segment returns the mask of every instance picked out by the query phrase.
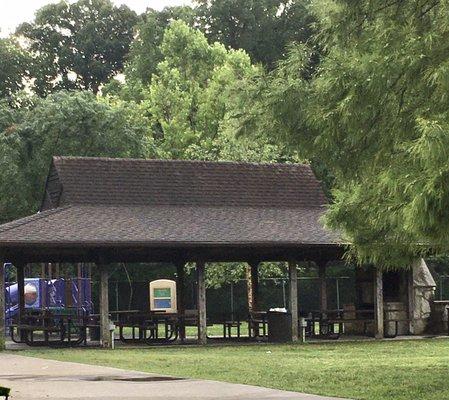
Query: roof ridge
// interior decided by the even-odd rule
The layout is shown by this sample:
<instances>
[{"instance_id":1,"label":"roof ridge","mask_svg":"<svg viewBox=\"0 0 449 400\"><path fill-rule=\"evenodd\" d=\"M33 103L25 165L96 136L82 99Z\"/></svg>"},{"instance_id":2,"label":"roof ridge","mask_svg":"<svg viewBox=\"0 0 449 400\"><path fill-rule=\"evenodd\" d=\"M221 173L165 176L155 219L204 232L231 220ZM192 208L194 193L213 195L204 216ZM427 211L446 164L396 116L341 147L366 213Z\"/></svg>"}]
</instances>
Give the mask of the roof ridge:
<instances>
[{"instance_id":1,"label":"roof ridge","mask_svg":"<svg viewBox=\"0 0 449 400\"><path fill-rule=\"evenodd\" d=\"M74 208L84 207L95 208L127 208L125 209L134 208L189 208L212 209L228 209L231 207L234 209L270 210L309 210L324 209L330 205L328 204L307 205L297 206L260 206L232 205L234 206L226 205L222 205L180 204L138 204L130 203L108 204L99 204L94 202L90 203L86 202L80 203L71 203L64 207L70 206Z\"/></svg>"},{"instance_id":2,"label":"roof ridge","mask_svg":"<svg viewBox=\"0 0 449 400\"><path fill-rule=\"evenodd\" d=\"M258 162L244 161L222 160L217 161L209 160L172 159L160 159L156 158L152 159L142 158L134 158L102 157L75 156L53 156L53 160L84 160L101 161L124 162L160 163L168 163L201 164L218 165L216 164L225 165L237 165L260 166L295 167L299 167L311 169L311 165L307 163L301 163L287 162L283 163L279 162Z\"/></svg>"}]
</instances>

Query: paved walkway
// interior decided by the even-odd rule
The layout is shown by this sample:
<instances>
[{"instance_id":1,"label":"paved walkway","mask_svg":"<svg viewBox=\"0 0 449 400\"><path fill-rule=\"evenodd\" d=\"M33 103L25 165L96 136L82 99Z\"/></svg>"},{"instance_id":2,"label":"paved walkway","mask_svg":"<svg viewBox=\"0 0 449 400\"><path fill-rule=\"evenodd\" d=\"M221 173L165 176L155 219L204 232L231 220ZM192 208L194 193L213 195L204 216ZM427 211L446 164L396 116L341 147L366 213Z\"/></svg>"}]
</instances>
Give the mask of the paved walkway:
<instances>
[{"instance_id":1,"label":"paved walkway","mask_svg":"<svg viewBox=\"0 0 449 400\"><path fill-rule=\"evenodd\" d=\"M163 400L210 400L214 399L227 400L235 399L264 400L330 400L332 398L275 390L252 386L203 380L183 379L105 367L27 357L13 354L0 353L0 386L10 387L12 391L11 400L32 400L41 399L51 400L104 399L141 400L146 399Z\"/></svg>"}]
</instances>

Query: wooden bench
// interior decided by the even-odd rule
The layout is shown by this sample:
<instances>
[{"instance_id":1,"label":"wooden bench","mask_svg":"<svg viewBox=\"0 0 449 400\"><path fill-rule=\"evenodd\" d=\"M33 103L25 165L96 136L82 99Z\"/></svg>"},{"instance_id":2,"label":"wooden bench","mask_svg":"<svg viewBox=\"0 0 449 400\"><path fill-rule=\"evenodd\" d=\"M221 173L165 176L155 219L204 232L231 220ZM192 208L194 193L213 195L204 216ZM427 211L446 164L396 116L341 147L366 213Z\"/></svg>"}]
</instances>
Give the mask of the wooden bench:
<instances>
[{"instance_id":1,"label":"wooden bench","mask_svg":"<svg viewBox=\"0 0 449 400\"><path fill-rule=\"evenodd\" d=\"M240 338L241 334L241 327L242 323L239 321L229 320L227 320L223 322L223 338L232 338L232 328L236 328L237 330L237 338Z\"/></svg>"},{"instance_id":2,"label":"wooden bench","mask_svg":"<svg viewBox=\"0 0 449 400\"><path fill-rule=\"evenodd\" d=\"M250 338L255 338L260 337L260 331L262 331L262 336L264 339L267 335L267 311L254 311L249 313L248 324L248 332Z\"/></svg>"}]
</instances>

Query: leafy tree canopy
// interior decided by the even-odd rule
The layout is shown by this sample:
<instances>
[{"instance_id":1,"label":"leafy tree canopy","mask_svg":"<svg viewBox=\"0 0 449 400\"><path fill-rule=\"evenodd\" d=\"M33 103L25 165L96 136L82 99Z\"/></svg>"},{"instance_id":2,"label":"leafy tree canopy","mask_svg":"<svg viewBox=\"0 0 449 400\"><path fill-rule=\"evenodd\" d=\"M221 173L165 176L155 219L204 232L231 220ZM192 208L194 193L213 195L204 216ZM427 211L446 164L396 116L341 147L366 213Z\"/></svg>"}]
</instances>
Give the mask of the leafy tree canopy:
<instances>
[{"instance_id":1,"label":"leafy tree canopy","mask_svg":"<svg viewBox=\"0 0 449 400\"><path fill-rule=\"evenodd\" d=\"M151 146L148 142L147 121L126 104L117 100L114 104L97 98L89 92L76 92L70 93L62 91L42 99L37 99L36 103L28 109L15 110L0 102L0 165L2 173L0 177L0 213L2 222L31 214L37 210L42 199L42 191L52 155L135 157L148 157Z\"/></svg>"},{"instance_id":2,"label":"leafy tree canopy","mask_svg":"<svg viewBox=\"0 0 449 400\"><path fill-rule=\"evenodd\" d=\"M449 2L421 0L398 1L364 0L355 2L347 0L314 0L313 9L321 27L318 39L327 52L311 83L298 79L307 63L288 62L308 58L308 50L303 47L294 50L284 65L284 83L269 99L272 111L281 107L285 131L307 157L317 157L335 178L334 201L327 219L329 225L342 231L353 244L354 253L360 262L370 261L386 266L404 265L419 252L429 249L447 251L449 232L448 218L449 190L449 101L447 96L449 77L448 58ZM281 70L272 78L274 83L280 77ZM276 103L280 98L279 94L284 95L283 103Z\"/></svg>"},{"instance_id":3,"label":"leafy tree canopy","mask_svg":"<svg viewBox=\"0 0 449 400\"><path fill-rule=\"evenodd\" d=\"M194 10L190 7L184 5L179 7L167 7L160 11L149 9L142 15L140 20L136 27L136 36L131 45L129 56L129 61L125 69L126 80L139 81L147 85L151 80L152 75L156 72L157 65L163 58L160 48L163 38L165 30L173 20L181 20L190 26L194 26L195 15Z\"/></svg>"},{"instance_id":4,"label":"leafy tree canopy","mask_svg":"<svg viewBox=\"0 0 449 400\"><path fill-rule=\"evenodd\" d=\"M262 69L251 64L249 56L242 50L229 50L217 43L211 45L200 31L192 28L180 20L171 23L164 33L162 41L158 49L161 55L161 60L156 67L156 72L152 75L150 84L141 83L141 98L136 106L142 115L146 115L151 123L152 139L157 156L161 158L177 158L219 160L273 161L296 160L294 154L290 154L283 146L277 144L275 138L269 138L264 132L257 139L237 136L236 114L240 113L241 101L247 88L251 88L251 82L263 73ZM129 99L128 93L133 90L135 82L127 82L118 93Z\"/></svg>"},{"instance_id":5,"label":"leafy tree canopy","mask_svg":"<svg viewBox=\"0 0 449 400\"><path fill-rule=\"evenodd\" d=\"M308 0L287 1L283 0L196 0L197 5L198 23L201 29L212 42L217 41L234 49L243 49L249 54L254 62L259 62L270 69L275 67L277 61L283 57L286 45L291 41L306 43L312 35L314 19L308 8L309 4Z\"/></svg>"},{"instance_id":6,"label":"leafy tree canopy","mask_svg":"<svg viewBox=\"0 0 449 400\"><path fill-rule=\"evenodd\" d=\"M0 39L0 98L5 98L12 102L13 95L24 88L26 78L28 77L29 73L28 65L30 61L29 55L25 50L20 47L14 39L11 38L7 39Z\"/></svg>"},{"instance_id":7,"label":"leafy tree canopy","mask_svg":"<svg viewBox=\"0 0 449 400\"><path fill-rule=\"evenodd\" d=\"M34 86L36 93L42 96L60 89L88 89L96 93L101 85L123 69L125 57L128 53L130 44L133 38L133 28L137 21L137 15L126 6L115 7L110 0L79 0L73 4L63 1L45 6L37 11L35 19L32 23L24 23L17 30L16 34L26 39L29 49L34 56L33 69L32 74L35 79Z\"/></svg>"}]
</instances>

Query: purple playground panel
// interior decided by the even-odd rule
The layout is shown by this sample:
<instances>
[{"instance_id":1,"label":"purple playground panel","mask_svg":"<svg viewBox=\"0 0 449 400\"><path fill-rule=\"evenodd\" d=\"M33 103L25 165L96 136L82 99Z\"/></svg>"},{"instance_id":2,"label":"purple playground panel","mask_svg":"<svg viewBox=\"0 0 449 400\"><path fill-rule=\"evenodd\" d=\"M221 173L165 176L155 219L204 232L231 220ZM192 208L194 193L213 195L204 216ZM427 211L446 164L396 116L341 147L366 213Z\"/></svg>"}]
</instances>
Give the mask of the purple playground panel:
<instances>
[{"instance_id":1,"label":"purple playground panel","mask_svg":"<svg viewBox=\"0 0 449 400\"><path fill-rule=\"evenodd\" d=\"M66 279L62 278L56 279L26 278L24 287L25 295L25 308L37 310L52 310L60 312L64 310L69 310L79 315L88 315L92 313L93 309L91 290L91 280L88 278L82 278ZM18 313L18 287L17 283L10 283L6 282L6 311L6 322L7 326L11 324L13 319ZM5 272L10 266L6 265Z\"/></svg>"}]
</instances>

